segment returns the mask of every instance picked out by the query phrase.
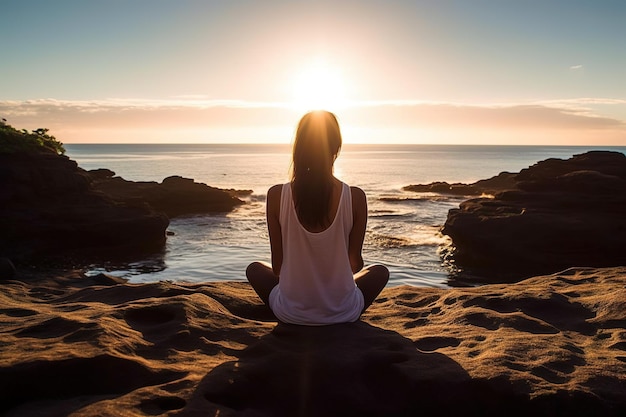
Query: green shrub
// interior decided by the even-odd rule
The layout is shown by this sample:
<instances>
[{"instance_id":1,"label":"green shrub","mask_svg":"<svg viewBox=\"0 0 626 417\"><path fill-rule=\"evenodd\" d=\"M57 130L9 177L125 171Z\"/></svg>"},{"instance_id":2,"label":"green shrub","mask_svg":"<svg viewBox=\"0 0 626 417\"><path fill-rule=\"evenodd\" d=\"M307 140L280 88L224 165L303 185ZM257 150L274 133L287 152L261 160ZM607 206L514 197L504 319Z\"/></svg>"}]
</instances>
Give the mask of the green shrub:
<instances>
[{"instance_id":1,"label":"green shrub","mask_svg":"<svg viewBox=\"0 0 626 417\"><path fill-rule=\"evenodd\" d=\"M6 119L0 120L0 153L33 152L51 151L57 154L65 154L65 149L62 143L53 136L48 134L49 129L41 128L29 132L25 129L19 131L7 123Z\"/></svg>"}]
</instances>

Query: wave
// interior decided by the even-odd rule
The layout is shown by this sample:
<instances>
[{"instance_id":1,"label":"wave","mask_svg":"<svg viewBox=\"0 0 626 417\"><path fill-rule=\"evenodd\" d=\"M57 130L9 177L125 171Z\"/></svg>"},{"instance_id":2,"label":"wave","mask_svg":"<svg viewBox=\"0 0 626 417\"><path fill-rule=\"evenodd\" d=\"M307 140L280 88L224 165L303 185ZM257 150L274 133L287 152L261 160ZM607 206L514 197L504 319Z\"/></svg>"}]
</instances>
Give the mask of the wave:
<instances>
[{"instance_id":1,"label":"wave","mask_svg":"<svg viewBox=\"0 0 626 417\"><path fill-rule=\"evenodd\" d=\"M382 219L380 218L395 219L408 218L414 215L414 212L402 212L395 210L386 210L382 209L374 210L370 209L367 215L371 218L375 218Z\"/></svg>"},{"instance_id":2,"label":"wave","mask_svg":"<svg viewBox=\"0 0 626 417\"><path fill-rule=\"evenodd\" d=\"M260 202L265 203L267 197L265 193L261 194L250 193L247 197L250 203L251 202Z\"/></svg>"},{"instance_id":3,"label":"wave","mask_svg":"<svg viewBox=\"0 0 626 417\"><path fill-rule=\"evenodd\" d=\"M413 246L413 243L409 239L402 237L389 236L387 235L373 234L368 237L368 243L379 247L388 248L397 248Z\"/></svg>"},{"instance_id":4,"label":"wave","mask_svg":"<svg viewBox=\"0 0 626 417\"><path fill-rule=\"evenodd\" d=\"M436 194L419 194L421 195L408 197L404 196L382 196L378 198L379 201L389 203L416 203L439 202L445 202L465 199L457 196L442 195Z\"/></svg>"},{"instance_id":5,"label":"wave","mask_svg":"<svg viewBox=\"0 0 626 417\"><path fill-rule=\"evenodd\" d=\"M411 237L403 236L395 236L384 234L370 233L367 238L368 243L381 248L400 248L421 247L425 246L434 247L444 245L448 243L449 238L438 233L434 234L417 234Z\"/></svg>"}]
</instances>

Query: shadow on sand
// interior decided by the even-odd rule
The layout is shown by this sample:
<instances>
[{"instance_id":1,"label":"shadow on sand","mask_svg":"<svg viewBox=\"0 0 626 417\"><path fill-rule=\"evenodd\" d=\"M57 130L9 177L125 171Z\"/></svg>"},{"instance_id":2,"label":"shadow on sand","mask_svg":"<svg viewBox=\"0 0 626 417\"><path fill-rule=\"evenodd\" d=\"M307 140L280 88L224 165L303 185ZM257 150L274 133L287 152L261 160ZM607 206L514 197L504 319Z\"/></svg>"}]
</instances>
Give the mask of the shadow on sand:
<instances>
[{"instance_id":1,"label":"shadow on sand","mask_svg":"<svg viewBox=\"0 0 626 417\"><path fill-rule=\"evenodd\" d=\"M278 324L272 332L242 351L238 356L238 360L225 363L208 373L198 386L190 403L210 401L224 411L235 411L238 415L297 416L393 416L423 414L445 414L444 409L452 392L459 401L459 393L456 388L468 383L470 377L459 364L441 353L425 353L418 350L412 341L395 332L375 327L363 322L320 327L308 327Z\"/></svg>"}]
</instances>

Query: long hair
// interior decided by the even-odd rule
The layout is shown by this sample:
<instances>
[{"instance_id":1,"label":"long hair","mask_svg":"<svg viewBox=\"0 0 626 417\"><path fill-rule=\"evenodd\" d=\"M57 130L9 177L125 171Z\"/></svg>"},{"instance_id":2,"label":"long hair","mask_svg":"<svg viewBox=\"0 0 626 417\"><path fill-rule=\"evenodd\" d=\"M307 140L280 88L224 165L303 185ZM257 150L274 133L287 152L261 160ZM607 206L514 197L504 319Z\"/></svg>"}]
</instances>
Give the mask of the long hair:
<instances>
[{"instance_id":1,"label":"long hair","mask_svg":"<svg viewBox=\"0 0 626 417\"><path fill-rule=\"evenodd\" d=\"M330 206L333 184L333 165L342 145L342 140L338 122L334 114L326 111L314 111L304 115L298 124L293 147L293 157L291 177L293 188L293 196L295 208L300 221L304 226L313 227L324 227L330 223Z\"/></svg>"}]
</instances>

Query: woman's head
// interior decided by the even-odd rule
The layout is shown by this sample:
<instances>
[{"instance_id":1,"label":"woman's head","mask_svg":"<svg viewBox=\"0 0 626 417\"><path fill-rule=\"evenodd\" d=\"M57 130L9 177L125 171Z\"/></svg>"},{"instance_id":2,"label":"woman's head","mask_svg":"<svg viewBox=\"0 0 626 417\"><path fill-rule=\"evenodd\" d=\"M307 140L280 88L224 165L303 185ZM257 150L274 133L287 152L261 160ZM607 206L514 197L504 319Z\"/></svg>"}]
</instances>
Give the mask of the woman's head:
<instances>
[{"instance_id":1,"label":"woman's head","mask_svg":"<svg viewBox=\"0 0 626 417\"><path fill-rule=\"evenodd\" d=\"M304 115L298 125L293 147L292 179L295 205L300 221L305 225L314 227L326 225L329 220L330 202L333 184L333 164L341 148L342 140L338 123L334 114L326 111L314 111Z\"/></svg>"},{"instance_id":2,"label":"woman's head","mask_svg":"<svg viewBox=\"0 0 626 417\"><path fill-rule=\"evenodd\" d=\"M327 111L314 111L306 114L302 117L298 125L293 146L293 177L296 178L301 174L314 172L315 173L332 175L332 166L342 146L342 139L339 126L336 118L334 114Z\"/></svg>"}]
</instances>

